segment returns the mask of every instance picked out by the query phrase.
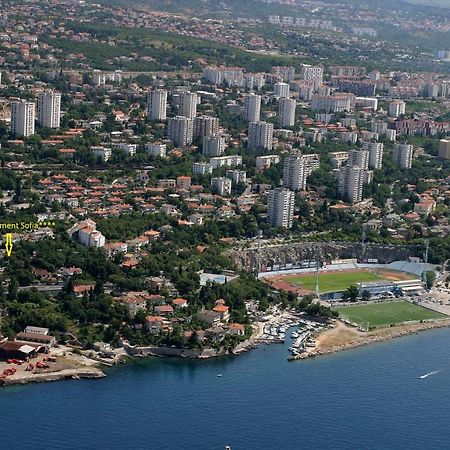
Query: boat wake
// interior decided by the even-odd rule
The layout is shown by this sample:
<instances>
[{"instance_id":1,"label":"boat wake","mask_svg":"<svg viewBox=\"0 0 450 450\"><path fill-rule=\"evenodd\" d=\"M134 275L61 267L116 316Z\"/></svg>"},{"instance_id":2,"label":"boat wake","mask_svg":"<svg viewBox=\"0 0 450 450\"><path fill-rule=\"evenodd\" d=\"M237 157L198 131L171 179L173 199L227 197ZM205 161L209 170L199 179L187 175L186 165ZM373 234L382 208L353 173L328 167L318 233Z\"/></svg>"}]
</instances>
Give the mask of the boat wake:
<instances>
[{"instance_id":1,"label":"boat wake","mask_svg":"<svg viewBox=\"0 0 450 450\"><path fill-rule=\"evenodd\" d=\"M418 378L420 379L424 379L430 376L440 373L443 370L435 370L437 371L432 371L423 375Z\"/></svg>"}]
</instances>

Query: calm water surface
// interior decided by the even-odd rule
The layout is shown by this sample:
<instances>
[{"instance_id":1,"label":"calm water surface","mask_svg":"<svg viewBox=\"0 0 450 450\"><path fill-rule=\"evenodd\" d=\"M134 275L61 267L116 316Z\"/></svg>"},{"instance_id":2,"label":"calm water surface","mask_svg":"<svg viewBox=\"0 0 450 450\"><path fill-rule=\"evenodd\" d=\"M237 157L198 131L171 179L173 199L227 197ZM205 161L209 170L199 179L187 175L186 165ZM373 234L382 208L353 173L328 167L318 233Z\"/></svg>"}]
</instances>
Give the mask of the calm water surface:
<instances>
[{"instance_id":1,"label":"calm water surface","mask_svg":"<svg viewBox=\"0 0 450 450\"><path fill-rule=\"evenodd\" d=\"M440 329L367 347L306 361L286 362L288 344L267 346L238 357L207 361L195 361L151 359L141 360L112 369L104 380L67 381L0 389L0 409L2 413L0 450L56 449L171 449L222 450L229 444L232 450L333 449L450 449L450 443L450 329ZM420 380L420 375L439 370L436 374Z\"/></svg>"}]
</instances>

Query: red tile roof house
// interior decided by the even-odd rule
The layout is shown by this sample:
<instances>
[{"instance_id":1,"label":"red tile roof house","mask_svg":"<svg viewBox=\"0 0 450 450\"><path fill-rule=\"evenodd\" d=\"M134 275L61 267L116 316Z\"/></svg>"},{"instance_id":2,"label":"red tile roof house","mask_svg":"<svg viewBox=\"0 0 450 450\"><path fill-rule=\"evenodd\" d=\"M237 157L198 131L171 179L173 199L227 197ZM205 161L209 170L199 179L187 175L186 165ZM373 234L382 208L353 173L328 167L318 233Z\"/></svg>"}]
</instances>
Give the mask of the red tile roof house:
<instances>
[{"instance_id":1,"label":"red tile roof house","mask_svg":"<svg viewBox=\"0 0 450 450\"><path fill-rule=\"evenodd\" d=\"M175 298L172 302L173 305L175 309L184 308L188 306L188 302L186 299L182 298Z\"/></svg>"},{"instance_id":2,"label":"red tile roof house","mask_svg":"<svg viewBox=\"0 0 450 450\"><path fill-rule=\"evenodd\" d=\"M148 301L153 305L164 305L166 301L165 297L157 294L152 294L148 296Z\"/></svg>"},{"instance_id":3,"label":"red tile roof house","mask_svg":"<svg viewBox=\"0 0 450 450\"><path fill-rule=\"evenodd\" d=\"M141 310L146 310L147 306L147 297L145 296L136 295L132 293L129 293L124 296L120 298L119 302L124 306L125 306L129 313L132 318Z\"/></svg>"},{"instance_id":4,"label":"red tile roof house","mask_svg":"<svg viewBox=\"0 0 450 450\"><path fill-rule=\"evenodd\" d=\"M167 316L173 313L174 310L172 306L170 305L159 305L155 307L155 313L160 315L161 316Z\"/></svg>"},{"instance_id":5,"label":"red tile roof house","mask_svg":"<svg viewBox=\"0 0 450 450\"><path fill-rule=\"evenodd\" d=\"M153 334L157 334L161 332L163 327L163 321L164 321L163 317L157 316L147 316L145 320L145 327L149 332Z\"/></svg>"},{"instance_id":6,"label":"red tile roof house","mask_svg":"<svg viewBox=\"0 0 450 450\"><path fill-rule=\"evenodd\" d=\"M228 322L230 316L229 311L229 307L224 305L220 305L220 304L213 308L213 311L219 314L222 321Z\"/></svg>"},{"instance_id":7,"label":"red tile roof house","mask_svg":"<svg viewBox=\"0 0 450 450\"><path fill-rule=\"evenodd\" d=\"M128 247L126 243L120 242L116 242L112 243L109 243L105 244L104 249L109 257L111 257L119 253L125 253L128 251Z\"/></svg>"},{"instance_id":8,"label":"red tile roof house","mask_svg":"<svg viewBox=\"0 0 450 450\"><path fill-rule=\"evenodd\" d=\"M220 313L210 310L205 310L198 313L198 319L202 321L209 325L216 325L220 324L221 317Z\"/></svg>"},{"instance_id":9,"label":"red tile roof house","mask_svg":"<svg viewBox=\"0 0 450 450\"><path fill-rule=\"evenodd\" d=\"M93 284L87 284L85 285L75 285L73 288L73 290L74 294L78 297L82 297L90 291L95 289L95 285Z\"/></svg>"},{"instance_id":10,"label":"red tile roof house","mask_svg":"<svg viewBox=\"0 0 450 450\"><path fill-rule=\"evenodd\" d=\"M136 238L128 241L127 242L128 248L131 250L137 250L137 251L141 250L142 246L147 245L149 242L149 238L146 236L140 236Z\"/></svg>"},{"instance_id":11,"label":"red tile roof house","mask_svg":"<svg viewBox=\"0 0 450 450\"><path fill-rule=\"evenodd\" d=\"M161 332L170 332L172 328L170 321L165 320L163 317L159 316L147 316L145 322L145 327L149 332L153 334L157 334Z\"/></svg>"},{"instance_id":12,"label":"red tile roof house","mask_svg":"<svg viewBox=\"0 0 450 450\"><path fill-rule=\"evenodd\" d=\"M139 265L139 261L135 258L131 257L132 258L127 258L122 262L121 266L124 270L125 269L131 270L135 268Z\"/></svg>"},{"instance_id":13,"label":"red tile roof house","mask_svg":"<svg viewBox=\"0 0 450 450\"><path fill-rule=\"evenodd\" d=\"M245 334L245 325L237 323L233 323L229 325L228 329L230 334L235 335L241 336Z\"/></svg>"},{"instance_id":14,"label":"red tile roof house","mask_svg":"<svg viewBox=\"0 0 450 450\"><path fill-rule=\"evenodd\" d=\"M32 271L36 278L42 280L48 279L51 278L52 274L48 271L46 269L36 268L32 268Z\"/></svg>"}]
</instances>

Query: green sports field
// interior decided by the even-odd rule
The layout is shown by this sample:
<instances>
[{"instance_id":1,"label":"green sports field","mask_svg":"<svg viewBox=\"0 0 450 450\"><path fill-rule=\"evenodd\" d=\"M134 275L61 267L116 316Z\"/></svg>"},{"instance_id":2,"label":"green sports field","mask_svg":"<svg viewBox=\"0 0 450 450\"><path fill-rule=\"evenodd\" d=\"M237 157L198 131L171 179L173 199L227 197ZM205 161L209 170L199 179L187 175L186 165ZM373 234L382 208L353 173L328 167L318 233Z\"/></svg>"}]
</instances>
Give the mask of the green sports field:
<instances>
[{"instance_id":1,"label":"green sports field","mask_svg":"<svg viewBox=\"0 0 450 450\"><path fill-rule=\"evenodd\" d=\"M408 321L415 321L445 318L449 316L430 310L421 306L410 303L406 301L382 303L333 308L339 312L341 318L348 320L353 323L366 327L368 324L370 328L379 327L384 327L402 323Z\"/></svg>"},{"instance_id":2,"label":"green sports field","mask_svg":"<svg viewBox=\"0 0 450 450\"><path fill-rule=\"evenodd\" d=\"M350 286L360 282L382 281L387 279L375 272L363 270L359 271L349 271L325 273L319 274L319 289L321 293L340 291L344 291ZM306 275L296 275L283 277L283 281L285 281L307 290L315 290L315 285L316 275L314 274Z\"/></svg>"}]
</instances>

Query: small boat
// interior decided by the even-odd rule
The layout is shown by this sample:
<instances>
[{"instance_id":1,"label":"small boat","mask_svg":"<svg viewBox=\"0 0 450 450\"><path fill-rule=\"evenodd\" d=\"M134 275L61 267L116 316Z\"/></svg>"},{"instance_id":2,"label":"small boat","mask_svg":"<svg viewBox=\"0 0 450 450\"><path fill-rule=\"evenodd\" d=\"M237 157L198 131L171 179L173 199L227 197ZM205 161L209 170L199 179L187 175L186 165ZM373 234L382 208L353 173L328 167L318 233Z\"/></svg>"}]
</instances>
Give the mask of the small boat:
<instances>
[{"instance_id":1,"label":"small boat","mask_svg":"<svg viewBox=\"0 0 450 450\"><path fill-rule=\"evenodd\" d=\"M299 337L299 334L295 332L293 332L291 336L291 337L295 339Z\"/></svg>"},{"instance_id":2,"label":"small boat","mask_svg":"<svg viewBox=\"0 0 450 450\"><path fill-rule=\"evenodd\" d=\"M428 377L436 374L440 372L440 370L435 370L437 371L433 371L425 374L419 377L419 379L424 379Z\"/></svg>"},{"instance_id":3,"label":"small boat","mask_svg":"<svg viewBox=\"0 0 450 450\"><path fill-rule=\"evenodd\" d=\"M221 372L220 374L217 374L217 377L222 377L222 376Z\"/></svg>"}]
</instances>

